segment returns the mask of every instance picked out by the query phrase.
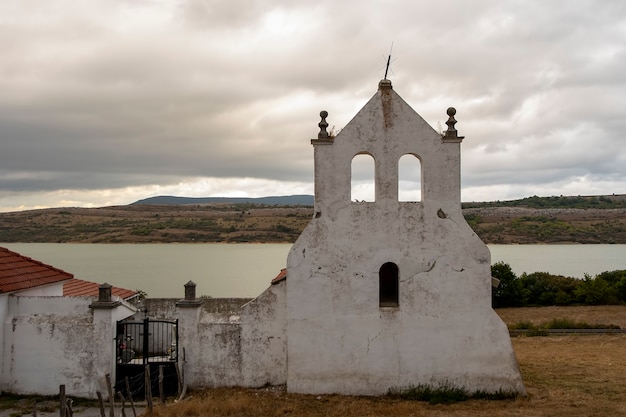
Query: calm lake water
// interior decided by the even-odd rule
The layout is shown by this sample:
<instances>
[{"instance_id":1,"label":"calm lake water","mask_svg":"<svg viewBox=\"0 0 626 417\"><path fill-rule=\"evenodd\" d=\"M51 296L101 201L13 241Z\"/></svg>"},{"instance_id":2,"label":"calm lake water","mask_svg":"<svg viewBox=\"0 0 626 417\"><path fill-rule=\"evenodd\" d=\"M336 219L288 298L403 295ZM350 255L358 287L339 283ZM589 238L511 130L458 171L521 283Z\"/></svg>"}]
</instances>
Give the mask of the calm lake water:
<instances>
[{"instance_id":1,"label":"calm lake water","mask_svg":"<svg viewBox=\"0 0 626 417\"><path fill-rule=\"evenodd\" d=\"M213 297L255 297L268 287L270 282L286 264L287 255L292 244L65 244L43 243L0 243L1 246L72 273L76 278L133 289L140 289L147 292L149 297L183 298L184 294L184 284L190 280L197 284L197 295L209 295ZM594 275L607 270L626 269L626 245L488 245L492 254L492 263L506 261L518 275L524 272L546 272L580 278L586 273Z\"/></svg>"}]
</instances>

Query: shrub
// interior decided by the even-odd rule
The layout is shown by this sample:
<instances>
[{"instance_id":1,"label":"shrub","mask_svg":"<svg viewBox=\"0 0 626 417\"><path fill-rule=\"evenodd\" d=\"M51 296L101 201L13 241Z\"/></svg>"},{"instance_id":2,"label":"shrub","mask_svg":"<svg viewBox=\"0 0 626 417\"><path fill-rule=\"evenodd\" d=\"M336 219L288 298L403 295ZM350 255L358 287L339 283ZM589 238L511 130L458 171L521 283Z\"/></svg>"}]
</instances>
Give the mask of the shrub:
<instances>
[{"instance_id":1,"label":"shrub","mask_svg":"<svg viewBox=\"0 0 626 417\"><path fill-rule=\"evenodd\" d=\"M522 306L522 288L518 279L509 264L502 262L497 262L491 266L491 275L500 281L498 287L492 287L492 304L494 308Z\"/></svg>"},{"instance_id":2,"label":"shrub","mask_svg":"<svg viewBox=\"0 0 626 417\"><path fill-rule=\"evenodd\" d=\"M597 305L606 304L610 298L612 290L608 283L602 279L593 279L587 273L574 292L578 301L584 304L593 305Z\"/></svg>"},{"instance_id":3,"label":"shrub","mask_svg":"<svg viewBox=\"0 0 626 417\"><path fill-rule=\"evenodd\" d=\"M614 300L610 299L609 300L615 303L620 302L626 302L626 270L616 270L612 271L606 271L601 273L597 275L595 279L600 279L606 282L612 289L611 294L608 296L614 298Z\"/></svg>"},{"instance_id":4,"label":"shrub","mask_svg":"<svg viewBox=\"0 0 626 417\"><path fill-rule=\"evenodd\" d=\"M555 319L537 325L528 321L517 322L509 326L509 330L527 330L526 336L544 336L548 334L545 330L554 329L620 329L620 326L612 324L591 324L584 322L579 322L569 319L563 318Z\"/></svg>"},{"instance_id":5,"label":"shrub","mask_svg":"<svg viewBox=\"0 0 626 417\"><path fill-rule=\"evenodd\" d=\"M555 275L545 272L536 272L529 274L524 273L520 278L520 284L523 290L524 298L523 305L540 305L544 306L551 305L566 305L571 304L576 298L575 291L581 282L575 278Z\"/></svg>"},{"instance_id":6,"label":"shrub","mask_svg":"<svg viewBox=\"0 0 626 417\"><path fill-rule=\"evenodd\" d=\"M517 322L509 326L509 329L514 330L526 330L535 329L536 327L532 322L528 321L524 321L520 322Z\"/></svg>"},{"instance_id":7,"label":"shrub","mask_svg":"<svg viewBox=\"0 0 626 417\"><path fill-rule=\"evenodd\" d=\"M447 381L435 386L424 384L420 384L406 388L393 388L389 390L388 396L405 400L422 401L427 401L430 405L439 404L450 404L473 399L484 399L493 400L512 399L518 396L514 393L502 391L501 390L494 393L483 391L477 391L470 394L466 389L454 386Z\"/></svg>"},{"instance_id":8,"label":"shrub","mask_svg":"<svg viewBox=\"0 0 626 417\"><path fill-rule=\"evenodd\" d=\"M570 305L574 304L595 305L626 303L626 270L605 271L599 274L594 278L587 274L581 279L542 272L524 273L518 278L508 264L503 262L497 262L491 266L492 276L500 280L499 286L492 289L492 304L493 308L528 306Z\"/></svg>"}]
</instances>

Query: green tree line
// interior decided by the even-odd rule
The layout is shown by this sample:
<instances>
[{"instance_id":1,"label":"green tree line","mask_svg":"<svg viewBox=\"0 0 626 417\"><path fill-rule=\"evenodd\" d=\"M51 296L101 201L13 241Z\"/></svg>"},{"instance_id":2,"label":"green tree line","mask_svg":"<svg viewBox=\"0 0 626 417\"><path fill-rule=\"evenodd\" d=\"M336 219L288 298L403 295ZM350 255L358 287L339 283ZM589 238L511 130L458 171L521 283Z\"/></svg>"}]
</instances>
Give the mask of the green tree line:
<instances>
[{"instance_id":1,"label":"green tree line","mask_svg":"<svg viewBox=\"0 0 626 417\"><path fill-rule=\"evenodd\" d=\"M592 305L621 304L626 303L626 270L605 271L593 277L587 274L581 279L550 274L546 272L522 273L519 277L514 273L508 263L498 262L491 266L492 276L501 281L497 287L492 287L492 304L494 308L511 307L564 305Z\"/></svg>"}]
</instances>

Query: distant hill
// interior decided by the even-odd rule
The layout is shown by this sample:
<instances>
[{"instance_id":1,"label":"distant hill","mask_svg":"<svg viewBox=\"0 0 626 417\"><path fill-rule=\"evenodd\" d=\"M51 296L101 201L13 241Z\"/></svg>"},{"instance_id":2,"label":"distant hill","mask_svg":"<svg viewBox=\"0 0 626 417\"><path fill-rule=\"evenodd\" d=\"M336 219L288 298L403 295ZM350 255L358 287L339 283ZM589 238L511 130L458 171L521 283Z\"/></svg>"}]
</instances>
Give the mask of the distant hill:
<instances>
[{"instance_id":1,"label":"distant hill","mask_svg":"<svg viewBox=\"0 0 626 417\"><path fill-rule=\"evenodd\" d=\"M598 209L611 209L626 208L626 194L615 194L611 195L591 196L560 196L542 197L534 196L516 200L484 202L462 202L462 209L475 208L502 207L521 207L537 209L555 208ZM255 198L249 197L197 197L157 196L139 200L130 205L195 205L218 204L252 204L272 206L299 206L312 207L314 203L314 195L291 195L289 196L272 196Z\"/></svg>"},{"instance_id":2,"label":"distant hill","mask_svg":"<svg viewBox=\"0 0 626 417\"><path fill-rule=\"evenodd\" d=\"M516 200L485 202L466 202L462 203L462 208L512 207L521 207L537 209L546 209L550 208L561 209L615 209L626 208L626 194L613 194L611 195L587 196L556 196L544 197L532 196Z\"/></svg>"},{"instance_id":3,"label":"distant hill","mask_svg":"<svg viewBox=\"0 0 626 417\"><path fill-rule=\"evenodd\" d=\"M218 198L152 197L130 205L95 208L56 208L0 213L0 242L150 243L183 243L200 242L259 243L294 242L313 217L313 195L255 198ZM626 244L626 195L560 197L532 197L512 201L463 203L463 214L469 225L485 243L510 244L559 243Z\"/></svg>"},{"instance_id":4,"label":"distant hill","mask_svg":"<svg viewBox=\"0 0 626 417\"><path fill-rule=\"evenodd\" d=\"M196 205L222 203L235 204L255 204L270 205L293 206L314 206L314 196L310 195L291 195L289 196L273 196L256 198L244 197L203 197L193 198L189 197L161 196L152 197L136 201L130 205Z\"/></svg>"}]
</instances>

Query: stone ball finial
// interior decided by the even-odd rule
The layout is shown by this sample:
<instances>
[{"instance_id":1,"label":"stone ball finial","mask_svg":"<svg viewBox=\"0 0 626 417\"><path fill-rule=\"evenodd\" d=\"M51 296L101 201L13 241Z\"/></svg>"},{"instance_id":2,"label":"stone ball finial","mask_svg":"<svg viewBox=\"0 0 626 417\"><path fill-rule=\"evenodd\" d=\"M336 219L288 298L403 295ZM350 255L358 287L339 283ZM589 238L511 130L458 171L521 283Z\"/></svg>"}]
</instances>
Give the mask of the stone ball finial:
<instances>
[{"instance_id":1,"label":"stone ball finial","mask_svg":"<svg viewBox=\"0 0 626 417\"><path fill-rule=\"evenodd\" d=\"M321 120L318 124L320 131L318 134L318 139L328 139L329 135L327 131L328 124L326 120L328 116L328 112L324 110L323 109L320 113Z\"/></svg>"},{"instance_id":2,"label":"stone ball finial","mask_svg":"<svg viewBox=\"0 0 626 417\"><path fill-rule=\"evenodd\" d=\"M390 90L393 88L392 85L391 81L385 78L386 79L384 79L380 81L378 86L380 90Z\"/></svg>"},{"instance_id":3,"label":"stone ball finial","mask_svg":"<svg viewBox=\"0 0 626 417\"><path fill-rule=\"evenodd\" d=\"M450 138L456 138L457 136L457 131L454 124L458 123L454 117L456 113L456 109L453 107L449 107L447 110L447 114L449 117L447 121L446 122L446 126L447 124L448 128L445 133L445 137Z\"/></svg>"}]
</instances>

